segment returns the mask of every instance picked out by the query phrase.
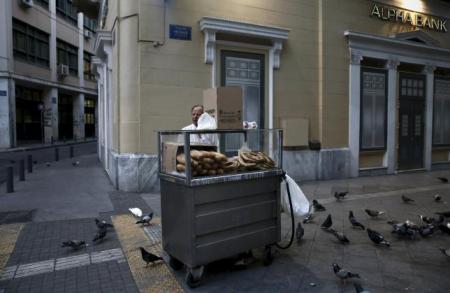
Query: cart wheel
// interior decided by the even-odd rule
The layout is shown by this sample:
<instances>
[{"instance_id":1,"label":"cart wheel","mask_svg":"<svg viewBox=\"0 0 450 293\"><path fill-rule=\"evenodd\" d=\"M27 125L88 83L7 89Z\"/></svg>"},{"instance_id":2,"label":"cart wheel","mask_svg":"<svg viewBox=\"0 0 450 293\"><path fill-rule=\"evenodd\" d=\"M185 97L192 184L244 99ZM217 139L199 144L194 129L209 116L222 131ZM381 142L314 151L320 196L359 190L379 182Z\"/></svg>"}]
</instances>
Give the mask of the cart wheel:
<instances>
[{"instance_id":1,"label":"cart wheel","mask_svg":"<svg viewBox=\"0 0 450 293\"><path fill-rule=\"evenodd\" d=\"M264 250L264 257L263 264L266 266L271 265L273 261L273 256L271 246L266 246Z\"/></svg>"},{"instance_id":2,"label":"cart wheel","mask_svg":"<svg viewBox=\"0 0 450 293\"><path fill-rule=\"evenodd\" d=\"M190 288L194 288L200 285L204 275L204 266L199 266L201 267L193 268L188 268L186 274L185 279L186 283Z\"/></svg>"},{"instance_id":3,"label":"cart wheel","mask_svg":"<svg viewBox=\"0 0 450 293\"><path fill-rule=\"evenodd\" d=\"M182 262L170 255L169 256L169 264L172 269L176 271L180 270L181 269L182 269L184 264Z\"/></svg>"}]
</instances>

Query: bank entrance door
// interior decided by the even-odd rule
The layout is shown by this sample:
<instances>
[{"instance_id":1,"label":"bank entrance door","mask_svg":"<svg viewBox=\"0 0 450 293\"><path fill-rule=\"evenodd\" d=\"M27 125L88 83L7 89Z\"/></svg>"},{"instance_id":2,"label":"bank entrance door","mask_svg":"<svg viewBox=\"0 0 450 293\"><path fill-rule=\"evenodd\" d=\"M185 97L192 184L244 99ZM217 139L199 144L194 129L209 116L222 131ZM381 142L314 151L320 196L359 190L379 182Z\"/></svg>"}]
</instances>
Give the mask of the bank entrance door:
<instances>
[{"instance_id":1,"label":"bank entrance door","mask_svg":"<svg viewBox=\"0 0 450 293\"><path fill-rule=\"evenodd\" d=\"M421 75L401 73L400 76L400 97L399 120L399 139L398 162L398 170L407 170L423 168L424 131L425 88L425 76Z\"/></svg>"}]
</instances>

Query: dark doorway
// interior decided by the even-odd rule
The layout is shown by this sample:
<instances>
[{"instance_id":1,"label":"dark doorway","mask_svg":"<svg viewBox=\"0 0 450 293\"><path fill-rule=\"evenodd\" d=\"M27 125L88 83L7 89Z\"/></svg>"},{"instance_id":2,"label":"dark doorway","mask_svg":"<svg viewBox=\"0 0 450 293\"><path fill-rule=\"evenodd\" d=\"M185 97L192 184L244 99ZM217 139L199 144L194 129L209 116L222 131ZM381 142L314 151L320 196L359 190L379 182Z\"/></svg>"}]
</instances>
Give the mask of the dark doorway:
<instances>
[{"instance_id":1,"label":"dark doorway","mask_svg":"<svg viewBox=\"0 0 450 293\"><path fill-rule=\"evenodd\" d=\"M400 73L400 84L399 88L400 92L399 123L399 140L398 163L398 170L407 170L423 168L424 131L425 88L425 76L416 74L412 74Z\"/></svg>"},{"instance_id":2,"label":"dark doorway","mask_svg":"<svg viewBox=\"0 0 450 293\"><path fill-rule=\"evenodd\" d=\"M59 94L58 101L58 122L59 140L69 140L73 138L73 97L69 95L63 94Z\"/></svg>"},{"instance_id":3,"label":"dark doorway","mask_svg":"<svg viewBox=\"0 0 450 293\"><path fill-rule=\"evenodd\" d=\"M43 131L41 121L42 123L43 95L43 91L16 85L15 89L16 101L16 131L18 144L34 143L43 141L42 140Z\"/></svg>"},{"instance_id":4,"label":"dark doorway","mask_svg":"<svg viewBox=\"0 0 450 293\"><path fill-rule=\"evenodd\" d=\"M85 118L85 137L95 137L95 100L92 98L86 97L85 100L85 110L84 108L85 114L84 113Z\"/></svg>"}]
</instances>

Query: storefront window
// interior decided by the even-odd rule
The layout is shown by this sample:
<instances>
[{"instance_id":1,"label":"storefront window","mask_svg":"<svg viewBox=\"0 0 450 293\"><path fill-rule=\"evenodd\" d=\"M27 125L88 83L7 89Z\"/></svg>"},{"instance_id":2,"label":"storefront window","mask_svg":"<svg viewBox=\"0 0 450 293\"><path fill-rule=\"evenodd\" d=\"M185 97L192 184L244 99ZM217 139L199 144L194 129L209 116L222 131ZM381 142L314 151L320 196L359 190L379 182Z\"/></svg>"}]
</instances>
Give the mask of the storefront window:
<instances>
[{"instance_id":1,"label":"storefront window","mask_svg":"<svg viewBox=\"0 0 450 293\"><path fill-rule=\"evenodd\" d=\"M434 120L433 125L433 146L450 146L450 79L437 78L435 81L434 112L433 117Z\"/></svg>"},{"instance_id":2,"label":"storefront window","mask_svg":"<svg viewBox=\"0 0 450 293\"><path fill-rule=\"evenodd\" d=\"M361 106L360 120L361 125L360 146L361 150L381 150L386 148L386 101L387 95L386 72L383 70L365 69L362 71Z\"/></svg>"}]
</instances>

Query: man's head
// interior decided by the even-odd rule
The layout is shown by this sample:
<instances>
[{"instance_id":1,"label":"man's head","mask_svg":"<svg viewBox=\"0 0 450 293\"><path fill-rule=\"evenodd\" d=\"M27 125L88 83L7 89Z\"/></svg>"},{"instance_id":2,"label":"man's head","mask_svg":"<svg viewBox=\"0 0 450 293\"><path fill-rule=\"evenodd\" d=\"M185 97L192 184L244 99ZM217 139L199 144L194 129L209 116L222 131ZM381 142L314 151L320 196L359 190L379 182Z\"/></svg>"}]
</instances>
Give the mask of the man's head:
<instances>
[{"instance_id":1,"label":"man's head","mask_svg":"<svg viewBox=\"0 0 450 293\"><path fill-rule=\"evenodd\" d=\"M204 113L204 109L202 105L195 105L191 108L191 112L193 124L197 127L198 125L197 123L200 116Z\"/></svg>"}]
</instances>

